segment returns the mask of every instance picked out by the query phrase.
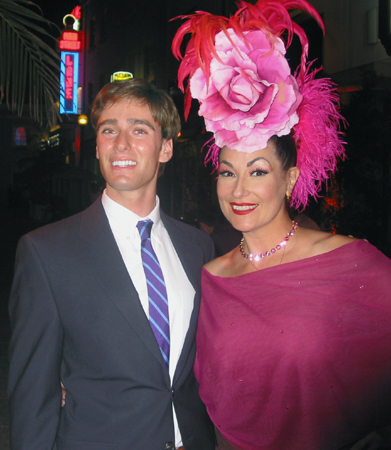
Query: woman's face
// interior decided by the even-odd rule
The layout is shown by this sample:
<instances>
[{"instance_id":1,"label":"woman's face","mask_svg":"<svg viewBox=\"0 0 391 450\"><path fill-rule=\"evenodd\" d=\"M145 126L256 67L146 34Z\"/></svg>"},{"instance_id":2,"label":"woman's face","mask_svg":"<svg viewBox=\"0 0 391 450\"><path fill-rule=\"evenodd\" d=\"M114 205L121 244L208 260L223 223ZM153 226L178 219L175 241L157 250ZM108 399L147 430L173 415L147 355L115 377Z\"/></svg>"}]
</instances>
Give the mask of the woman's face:
<instances>
[{"instance_id":1,"label":"woman's face","mask_svg":"<svg viewBox=\"0 0 391 450\"><path fill-rule=\"evenodd\" d=\"M220 163L217 187L217 194L222 212L233 227L243 232L248 232L272 223L275 218L283 216L286 212L285 194L291 193L300 171L296 166L291 168L286 172L282 171L280 160L276 157L275 145L269 142L266 148L252 153L245 153L223 148L220 153Z\"/></svg>"}]
</instances>

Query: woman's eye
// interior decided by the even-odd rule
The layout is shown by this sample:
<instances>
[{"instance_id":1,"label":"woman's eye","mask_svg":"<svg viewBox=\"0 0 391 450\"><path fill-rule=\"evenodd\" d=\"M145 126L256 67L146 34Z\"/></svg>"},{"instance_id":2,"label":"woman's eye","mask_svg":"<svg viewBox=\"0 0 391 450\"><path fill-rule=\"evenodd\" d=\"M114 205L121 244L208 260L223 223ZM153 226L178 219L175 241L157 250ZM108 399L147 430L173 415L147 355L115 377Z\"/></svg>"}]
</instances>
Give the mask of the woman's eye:
<instances>
[{"instance_id":1,"label":"woman's eye","mask_svg":"<svg viewBox=\"0 0 391 450\"><path fill-rule=\"evenodd\" d=\"M251 172L251 176L253 176L257 177L265 175L269 173L268 171L260 169L256 169Z\"/></svg>"},{"instance_id":2,"label":"woman's eye","mask_svg":"<svg viewBox=\"0 0 391 450\"><path fill-rule=\"evenodd\" d=\"M231 171L227 170L223 170L219 171L219 176L226 177L233 177L234 175Z\"/></svg>"}]
</instances>

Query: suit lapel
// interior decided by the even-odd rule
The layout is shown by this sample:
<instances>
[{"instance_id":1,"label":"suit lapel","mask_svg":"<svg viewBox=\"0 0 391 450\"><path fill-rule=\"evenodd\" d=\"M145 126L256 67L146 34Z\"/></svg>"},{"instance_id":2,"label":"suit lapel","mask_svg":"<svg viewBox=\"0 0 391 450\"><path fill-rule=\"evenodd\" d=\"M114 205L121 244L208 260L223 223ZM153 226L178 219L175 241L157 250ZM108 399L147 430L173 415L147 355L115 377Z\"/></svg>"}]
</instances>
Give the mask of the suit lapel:
<instances>
[{"instance_id":1,"label":"suit lapel","mask_svg":"<svg viewBox=\"0 0 391 450\"><path fill-rule=\"evenodd\" d=\"M130 278L110 227L100 199L98 199L91 207L84 212L80 232L80 236L87 244L81 256L95 274L97 281L102 287L102 294L109 298L122 314L126 320L146 346L162 365L164 364L157 344L148 320L143 309L137 292Z\"/></svg>"},{"instance_id":2,"label":"suit lapel","mask_svg":"<svg viewBox=\"0 0 391 450\"><path fill-rule=\"evenodd\" d=\"M188 234L183 233L181 229L177 227L176 222L161 212L161 218L170 236L172 242L188 278L195 290L194 302L194 306L190 321L189 327L175 373L173 383L177 381L181 374L189 355L191 349L195 342L199 309L200 305L200 281L201 265L198 263L194 264L194 255L199 254L199 247L190 239Z\"/></svg>"}]
</instances>

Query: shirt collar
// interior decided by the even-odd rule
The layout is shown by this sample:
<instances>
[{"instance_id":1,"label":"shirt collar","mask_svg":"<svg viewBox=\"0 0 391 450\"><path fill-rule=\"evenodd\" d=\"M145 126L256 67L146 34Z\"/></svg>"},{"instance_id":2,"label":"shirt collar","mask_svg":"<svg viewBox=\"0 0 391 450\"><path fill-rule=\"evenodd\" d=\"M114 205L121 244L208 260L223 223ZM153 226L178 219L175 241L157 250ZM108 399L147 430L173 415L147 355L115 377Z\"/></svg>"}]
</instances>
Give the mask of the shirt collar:
<instances>
[{"instance_id":1,"label":"shirt collar","mask_svg":"<svg viewBox=\"0 0 391 450\"><path fill-rule=\"evenodd\" d=\"M105 189L102 196L102 204L109 221L112 230L118 232L123 232L129 234L130 230L134 230L134 232L138 234L137 223L141 220L149 219L153 221L152 233L159 235L161 228L163 225L160 215L160 201L158 196L156 196L156 203L154 209L145 217L141 217L132 211L128 209L111 199L107 194Z\"/></svg>"}]
</instances>

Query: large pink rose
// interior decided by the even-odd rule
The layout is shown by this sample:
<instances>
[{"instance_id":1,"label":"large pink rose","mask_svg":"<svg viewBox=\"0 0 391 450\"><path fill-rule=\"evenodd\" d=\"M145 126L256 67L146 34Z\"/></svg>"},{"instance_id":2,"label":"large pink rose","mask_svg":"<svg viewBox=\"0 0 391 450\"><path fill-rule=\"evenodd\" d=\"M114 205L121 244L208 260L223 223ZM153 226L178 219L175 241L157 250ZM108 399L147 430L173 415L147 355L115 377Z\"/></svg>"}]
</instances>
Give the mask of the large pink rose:
<instances>
[{"instance_id":1,"label":"large pink rose","mask_svg":"<svg viewBox=\"0 0 391 450\"><path fill-rule=\"evenodd\" d=\"M207 130L214 133L216 145L221 148L225 146L235 150L249 153L266 147L268 139L274 135L282 136L290 133L291 128L298 123L298 116L296 111L302 100L296 80L292 75L285 54L285 47L281 39L277 38L272 46L263 32L258 30L245 33L247 44L229 28L230 41L222 30L215 36L215 48L220 59L213 58L210 69L210 78L208 82L202 69L197 69L190 81L190 89L193 98L197 98L200 103L199 114L204 117Z\"/></svg>"}]
</instances>

